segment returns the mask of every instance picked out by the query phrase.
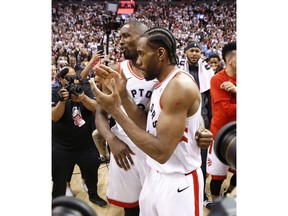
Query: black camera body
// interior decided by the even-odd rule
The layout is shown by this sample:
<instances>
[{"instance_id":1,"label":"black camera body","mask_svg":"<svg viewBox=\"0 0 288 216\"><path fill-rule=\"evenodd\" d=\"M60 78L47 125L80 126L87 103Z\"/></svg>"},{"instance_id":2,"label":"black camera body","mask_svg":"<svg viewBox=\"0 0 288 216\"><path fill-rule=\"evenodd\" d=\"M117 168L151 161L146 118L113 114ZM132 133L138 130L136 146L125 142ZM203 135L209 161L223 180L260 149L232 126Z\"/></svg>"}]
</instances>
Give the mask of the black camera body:
<instances>
[{"instance_id":1,"label":"black camera body","mask_svg":"<svg viewBox=\"0 0 288 216\"><path fill-rule=\"evenodd\" d=\"M85 91L83 90L82 85L86 83L87 85L88 81L87 79L82 79L78 76L66 76L65 79L69 82L64 86L69 93L69 94L80 95Z\"/></svg>"},{"instance_id":2,"label":"black camera body","mask_svg":"<svg viewBox=\"0 0 288 216\"><path fill-rule=\"evenodd\" d=\"M111 15L109 15L103 14L102 17L103 23L105 27L106 31L106 35L108 32L110 35L112 29L113 30L118 30L116 29L120 28L121 24L121 22L116 21L114 16L113 18Z\"/></svg>"},{"instance_id":3,"label":"black camera body","mask_svg":"<svg viewBox=\"0 0 288 216\"><path fill-rule=\"evenodd\" d=\"M224 125L218 132L215 138L214 143L214 151L219 160L223 163L229 166L234 169L236 169L236 148L237 150L236 141L236 121L232 121Z\"/></svg>"},{"instance_id":4,"label":"black camera body","mask_svg":"<svg viewBox=\"0 0 288 216\"><path fill-rule=\"evenodd\" d=\"M215 138L214 143L214 151L218 159L223 163L227 165L236 170L236 148L237 150L236 141L236 121L234 121L226 124L219 130ZM208 216L236 216L236 197L224 197L220 196L216 198L216 199L213 203Z\"/></svg>"},{"instance_id":5,"label":"black camera body","mask_svg":"<svg viewBox=\"0 0 288 216\"><path fill-rule=\"evenodd\" d=\"M65 80L69 81L63 86L69 93L69 97L70 99L70 95L73 94L78 96L84 93L83 86L85 84L89 84L89 78L81 78L80 76L76 76L77 75L73 76L65 76ZM60 100L63 100L63 98L61 94L59 92Z\"/></svg>"}]
</instances>

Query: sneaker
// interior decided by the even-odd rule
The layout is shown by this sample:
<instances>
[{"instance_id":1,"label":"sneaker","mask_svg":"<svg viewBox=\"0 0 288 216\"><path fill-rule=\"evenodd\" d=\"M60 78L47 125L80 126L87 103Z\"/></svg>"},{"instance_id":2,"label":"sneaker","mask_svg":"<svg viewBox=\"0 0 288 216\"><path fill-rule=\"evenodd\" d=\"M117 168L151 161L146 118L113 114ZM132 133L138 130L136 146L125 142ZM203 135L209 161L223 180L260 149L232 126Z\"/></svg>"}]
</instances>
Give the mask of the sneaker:
<instances>
[{"instance_id":1,"label":"sneaker","mask_svg":"<svg viewBox=\"0 0 288 216\"><path fill-rule=\"evenodd\" d=\"M81 181L81 186L84 190L84 191L88 192L88 189L86 184L82 182Z\"/></svg>"},{"instance_id":2,"label":"sneaker","mask_svg":"<svg viewBox=\"0 0 288 216\"><path fill-rule=\"evenodd\" d=\"M222 196L226 197L228 193L232 193L231 192L229 189L225 189L222 194Z\"/></svg>"},{"instance_id":3,"label":"sneaker","mask_svg":"<svg viewBox=\"0 0 288 216\"><path fill-rule=\"evenodd\" d=\"M105 163L106 161L106 157L102 155L101 154L100 159L101 163Z\"/></svg>"},{"instance_id":4,"label":"sneaker","mask_svg":"<svg viewBox=\"0 0 288 216\"><path fill-rule=\"evenodd\" d=\"M210 210L211 210L211 208L213 204L210 200L204 200L203 205L205 207Z\"/></svg>"},{"instance_id":5,"label":"sneaker","mask_svg":"<svg viewBox=\"0 0 288 216\"><path fill-rule=\"evenodd\" d=\"M93 203L100 206L101 207L108 205L107 204L107 202L105 200L98 196L93 196L95 197L90 197L89 200Z\"/></svg>"},{"instance_id":6,"label":"sneaker","mask_svg":"<svg viewBox=\"0 0 288 216\"><path fill-rule=\"evenodd\" d=\"M65 196L72 197L74 197L74 195L70 187L66 187L66 191Z\"/></svg>"}]
</instances>

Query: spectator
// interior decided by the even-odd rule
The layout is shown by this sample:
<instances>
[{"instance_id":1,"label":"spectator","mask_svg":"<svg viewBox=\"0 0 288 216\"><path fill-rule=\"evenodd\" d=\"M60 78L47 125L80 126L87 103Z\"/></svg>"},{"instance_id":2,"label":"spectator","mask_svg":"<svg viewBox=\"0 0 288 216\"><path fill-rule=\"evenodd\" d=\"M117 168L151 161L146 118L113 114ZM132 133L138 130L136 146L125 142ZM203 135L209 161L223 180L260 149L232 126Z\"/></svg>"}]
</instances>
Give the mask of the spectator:
<instances>
[{"instance_id":1,"label":"spectator","mask_svg":"<svg viewBox=\"0 0 288 216\"><path fill-rule=\"evenodd\" d=\"M89 85L81 85L83 92L78 95L68 91L65 87L69 79L73 79L76 74L74 69L66 65L59 73L59 80L60 86L52 89L52 179L53 183L52 194L52 198L65 195L66 189L66 181L71 170L75 164L78 164L85 177L85 179L88 189L89 200L94 203L100 206L104 206L107 205L106 201L101 198L97 193L98 171L99 166L100 166L99 153L96 148L91 135L93 130L95 129L94 117L95 109L97 103L94 98Z\"/></svg>"},{"instance_id":2,"label":"spectator","mask_svg":"<svg viewBox=\"0 0 288 216\"><path fill-rule=\"evenodd\" d=\"M225 68L212 77L211 82L211 89L210 87L212 102L212 116L211 125L210 129L213 134L214 140L218 131L226 124L232 121L236 121L236 54L236 42L231 42L223 46L222 53L223 59L226 64L226 68ZM230 185L226 193L230 193L236 185L236 171L230 168L219 160L215 154L213 146L213 142L209 147L208 151L207 162L207 173L211 175L210 188L212 196L213 202L220 194L220 192L223 181L226 179L228 170L234 173L230 181Z\"/></svg>"},{"instance_id":3,"label":"spectator","mask_svg":"<svg viewBox=\"0 0 288 216\"><path fill-rule=\"evenodd\" d=\"M78 64L77 63L76 57L74 56L70 56L69 59L69 66L70 66L75 70L76 74L76 75L80 75L81 71L82 73L83 68Z\"/></svg>"},{"instance_id":4,"label":"spectator","mask_svg":"<svg viewBox=\"0 0 288 216\"><path fill-rule=\"evenodd\" d=\"M203 118L205 124L205 128L209 129L212 116L211 106L210 85L210 80L214 73L214 72L207 63L201 58L202 52L201 53L202 48L200 43L191 41L184 50L186 57L186 64L184 64L184 69L192 75L195 80L200 91L202 100L201 107L201 114ZM204 206L210 209L211 205L209 200L206 194L206 169L207 149L201 149L201 153L202 163L201 167L204 177L204 203L203 201Z\"/></svg>"},{"instance_id":5,"label":"spectator","mask_svg":"<svg viewBox=\"0 0 288 216\"><path fill-rule=\"evenodd\" d=\"M51 71L52 73L51 77L52 79L51 81L52 87L53 85L56 81L56 76L57 72L56 65L53 64L51 67Z\"/></svg>"},{"instance_id":6,"label":"spectator","mask_svg":"<svg viewBox=\"0 0 288 216\"><path fill-rule=\"evenodd\" d=\"M214 72L214 74L216 74L223 69L221 65L221 59L219 55L217 54L213 54L209 56L210 57L206 59L207 62L213 70Z\"/></svg>"}]
</instances>

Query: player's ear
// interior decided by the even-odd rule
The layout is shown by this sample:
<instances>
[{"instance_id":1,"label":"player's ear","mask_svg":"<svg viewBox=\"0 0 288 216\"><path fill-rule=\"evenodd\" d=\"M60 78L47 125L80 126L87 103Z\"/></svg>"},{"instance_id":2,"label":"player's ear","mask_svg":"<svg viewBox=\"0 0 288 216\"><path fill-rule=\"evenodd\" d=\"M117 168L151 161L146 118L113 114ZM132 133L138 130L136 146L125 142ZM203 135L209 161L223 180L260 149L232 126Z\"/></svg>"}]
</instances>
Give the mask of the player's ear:
<instances>
[{"instance_id":1,"label":"player's ear","mask_svg":"<svg viewBox=\"0 0 288 216\"><path fill-rule=\"evenodd\" d=\"M159 61L163 60L167 54L166 50L162 47L159 47L157 51L158 53L158 57Z\"/></svg>"}]
</instances>

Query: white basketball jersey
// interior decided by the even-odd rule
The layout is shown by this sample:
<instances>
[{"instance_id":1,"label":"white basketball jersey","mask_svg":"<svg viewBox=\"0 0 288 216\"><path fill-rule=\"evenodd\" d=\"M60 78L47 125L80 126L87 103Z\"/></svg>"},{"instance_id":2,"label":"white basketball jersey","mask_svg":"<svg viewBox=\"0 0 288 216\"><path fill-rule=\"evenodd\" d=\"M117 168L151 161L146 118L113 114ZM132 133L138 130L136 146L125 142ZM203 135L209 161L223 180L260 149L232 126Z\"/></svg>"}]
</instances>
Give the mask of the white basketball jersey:
<instances>
[{"instance_id":1,"label":"white basketball jersey","mask_svg":"<svg viewBox=\"0 0 288 216\"><path fill-rule=\"evenodd\" d=\"M154 87L157 81L156 79L151 81L147 81L143 78L145 77L140 77L134 72L133 71L130 65L130 60L126 60L120 63L120 72L122 68L122 70L127 80L126 88L131 96L138 106L145 110L146 108L147 103L150 101ZM113 126L111 130L116 134L126 136L128 137L121 126L116 122L115 126ZM121 107L124 112L126 113L123 107Z\"/></svg>"},{"instance_id":2,"label":"white basketball jersey","mask_svg":"<svg viewBox=\"0 0 288 216\"><path fill-rule=\"evenodd\" d=\"M187 118L186 123L185 131L183 131L183 136L181 142L179 142L175 150L172 155L169 159L165 164L161 164L156 161L147 155L147 162L149 166L158 171L164 173L188 173L200 167L202 162L201 161L201 155L200 150L195 139L195 133L199 127L199 124L201 116L201 104L199 104L199 108L195 114ZM165 80L160 83L156 84L151 100L150 109L148 115L146 130L153 135L157 137L157 121L162 109L160 104L160 100L163 92L170 81L177 73L183 73L187 75L187 79L191 79L191 75L176 67L166 78ZM170 126L173 127L173 122Z\"/></svg>"}]
</instances>

